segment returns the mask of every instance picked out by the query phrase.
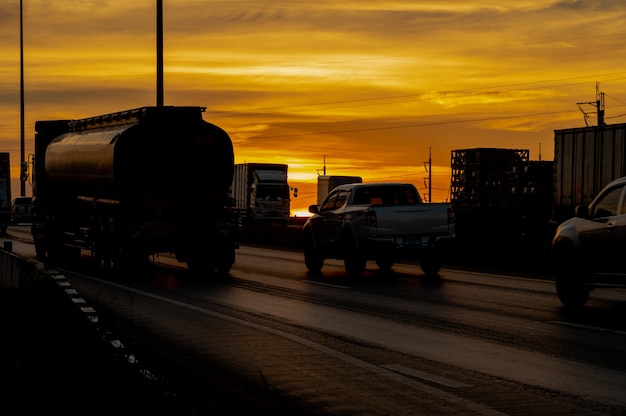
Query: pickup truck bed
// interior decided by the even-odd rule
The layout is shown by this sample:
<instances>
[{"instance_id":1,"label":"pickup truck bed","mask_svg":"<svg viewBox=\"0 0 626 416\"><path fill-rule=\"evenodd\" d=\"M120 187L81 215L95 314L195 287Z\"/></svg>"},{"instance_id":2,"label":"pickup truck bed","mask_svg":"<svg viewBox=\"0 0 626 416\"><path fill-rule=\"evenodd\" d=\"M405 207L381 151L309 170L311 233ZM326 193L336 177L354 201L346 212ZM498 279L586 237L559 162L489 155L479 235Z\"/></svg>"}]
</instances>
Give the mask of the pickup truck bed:
<instances>
[{"instance_id":1,"label":"pickup truck bed","mask_svg":"<svg viewBox=\"0 0 626 416\"><path fill-rule=\"evenodd\" d=\"M381 269L390 269L395 262L404 259L419 259L423 271L429 275L437 274L442 266L442 252L445 243L454 239L454 214L449 204L424 204L414 186L406 183L343 184L334 189L320 206L313 205L308 208L313 215L305 224L303 229L305 264L310 272L320 272L325 258L343 259L348 275L352 277L359 277L363 275L367 260L374 260Z\"/></svg>"}]
</instances>

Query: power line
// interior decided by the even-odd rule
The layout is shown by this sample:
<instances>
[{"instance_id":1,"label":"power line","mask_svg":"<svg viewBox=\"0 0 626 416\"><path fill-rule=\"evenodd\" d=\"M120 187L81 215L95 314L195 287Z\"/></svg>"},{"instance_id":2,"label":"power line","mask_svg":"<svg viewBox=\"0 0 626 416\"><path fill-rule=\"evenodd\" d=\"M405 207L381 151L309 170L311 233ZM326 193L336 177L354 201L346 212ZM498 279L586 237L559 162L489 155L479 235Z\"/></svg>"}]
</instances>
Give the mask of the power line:
<instances>
[{"instance_id":1,"label":"power line","mask_svg":"<svg viewBox=\"0 0 626 416\"><path fill-rule=\"evenodd\" d=\"M560 42L572 42L586 40L596 38L615 38L621 36L626 35L626 32L610 34L550 40L531 42L524 42L476 47L426 51L419 53L388 55L370 56L358 58L332 60L295 63L290 64L257 66L250 68L223 69L210 71L211 74L239 74L248 71L258 71L259 68L276 69L310 67L314 66L318 67L368 61L375 61L404 58L418 57L432 55L455 55L464 52L468 52L483 51L493 49L505 49L509 50L516 47L538 45L542 45Z\"/></svg>"},{"instance_id":2,"label":"power line","mask_svg":"<svg viewBox=\"0 0 626 416\"><path fill-rule=\"evenodd\" d=\"M353 129L340 130L317 132L304 133L284 135L256 136L257 139L266 138L283 138L307 136L325 135L329 134L350 133L372 131L393 130L398 129L443 125L449 125L467 123L489 121L509 119L524 117L533 117L574 112L574 110L569 110L567 111L560 111L532 113L517 115L479 118L462 120L446 121L421 123L409 124L394 126L377 127Z\"/></svg>"},{"instance_id":3,"label":"power line","mask_svg":"<svg viewBox=\"0 0 626 416\"><path fill-rule=\"evenodd\" d=\"M620 72L573 77L549 80L488 86L466 89L437 91L428 93L420 93L397 95L381 97L334 101L318 103L271 107L263 107L239 110L234 112L226 111L214 111L204 113L211 118L240 117L243 112L249 115L265 116L269 114L279 114L305 112L325 109L350 108L364 106L373 106L412 101L431 101L441 97L454 98L483 94L485 90L496 90L489 94L500 94L512 91L524 91L545 88L561 88L588 83L590 79L596 79L609 76L622 75L626 72ZM560 82L585 79L585 81L557 84ZM528 88L506 89L513 87L524 87ZM556 83L556 84L540 85L547 83ZM621 80L626 78L618 78L613 80Z\"/></svg>"}]
</instances>

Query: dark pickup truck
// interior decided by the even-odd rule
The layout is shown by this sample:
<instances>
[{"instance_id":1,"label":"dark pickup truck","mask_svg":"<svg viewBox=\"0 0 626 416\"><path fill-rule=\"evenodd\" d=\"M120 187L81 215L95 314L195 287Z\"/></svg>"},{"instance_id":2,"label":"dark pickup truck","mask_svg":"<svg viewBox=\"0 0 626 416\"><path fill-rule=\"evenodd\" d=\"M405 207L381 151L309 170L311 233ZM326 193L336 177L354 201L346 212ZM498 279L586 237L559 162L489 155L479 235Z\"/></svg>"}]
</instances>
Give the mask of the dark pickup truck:
<instances>
[{"instance_id":1,"label":"dark pickup truck","mask_svg":"<svg viewBox=\"0 0 626 416\"><path fill-rule=\"evenodd\" d=\"M593 289L600 287L613 287L626 288L626 176L610 182L588 205L582 204L576 207L575 216L559 225L552 242L552 256L557 294L561 302L565 307L574 309L583 307Z\"/></svg>"},{"instance_id":2,"label":"dark pickup truck","mask_svg":"<svg viewBox=\"0 0 626 416\"><path fill-rule=\"evenodd\" d=\"M426 275L437 275L442 265L442 254L445 247L455 236L454 214L450 205L442 203L423 203L417 189L410 183L353 183L339 186L332 190L320 206L313 205L308 208L313 215L308 219L303 228L303 243L306 268L311 272L321 272L325 258L343 259L346 271L350 277L361 277L364 273L367 260L375 260L380 269L390 269L396 261L407 259L417 259Z\"/></svg>"}]
</instances>

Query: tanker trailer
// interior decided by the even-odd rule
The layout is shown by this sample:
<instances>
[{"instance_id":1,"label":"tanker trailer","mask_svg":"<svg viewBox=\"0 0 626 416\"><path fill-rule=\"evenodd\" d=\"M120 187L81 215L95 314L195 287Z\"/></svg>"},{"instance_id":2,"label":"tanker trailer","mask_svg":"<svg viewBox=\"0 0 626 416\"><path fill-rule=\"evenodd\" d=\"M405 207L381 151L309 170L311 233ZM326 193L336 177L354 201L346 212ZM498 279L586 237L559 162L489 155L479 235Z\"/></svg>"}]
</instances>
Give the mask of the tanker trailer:
<instances>
[{"instance_id":1,"label":"tanker trailer","mask_svg":"<svg viewBox=\"0 0 626 416\"><path fill-rule=\"evenodd\" d=\"M139 264L160 253L173 253L179 262L186 262L192 272L210 272L227 273L235 260L237 227L229 218L226 206L234 169L233 144L224 130L202 119L203 107L180 107L161 106L141 108L77 120L37 121L36 126L33 183L33 219L32 232L37 255L51 259L79 254L86 249L106 268Z\"/></svg>"}]
</instances>

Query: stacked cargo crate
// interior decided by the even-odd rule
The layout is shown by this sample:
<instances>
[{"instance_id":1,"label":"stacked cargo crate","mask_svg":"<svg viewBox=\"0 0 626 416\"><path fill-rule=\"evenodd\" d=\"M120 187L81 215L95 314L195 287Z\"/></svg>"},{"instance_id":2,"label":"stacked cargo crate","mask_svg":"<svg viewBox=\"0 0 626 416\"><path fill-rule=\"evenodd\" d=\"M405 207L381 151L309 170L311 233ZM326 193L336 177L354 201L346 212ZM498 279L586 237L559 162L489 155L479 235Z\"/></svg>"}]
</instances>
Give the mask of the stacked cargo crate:
<instances>
[{"instance_id":1,"label":"stacked cargo crate","mask_svg":"<svg viewBox=\"0 0 626 416\"><path fill-rule=\"evenodd\" d=\"M509 249L514 252L524 249L544 249L549 241L553 186L553 161L529 161L529 149L476 148L452 151L452 170L451 203L455 211L458 237L482 242L482 244L502 250Z\"/></svg>"},{"instance_id":2,"label":"stacked cargo crate","mask_svg":"<svg viewBox=\"0 0 626 416\"><path fill-rule=\"evenodd\" d=\"M452 168L451 202L455 212L457 223L457 229L460 236L464 233L472 234L488 232L491 227L498 227L499 219L503 216L508 216L509 212L513 207L510 182L511 176L515 171L519 171L528 163L529 151L521 149L480 148L452 150L451 170Z\"/></svg>"}]
</instances>

